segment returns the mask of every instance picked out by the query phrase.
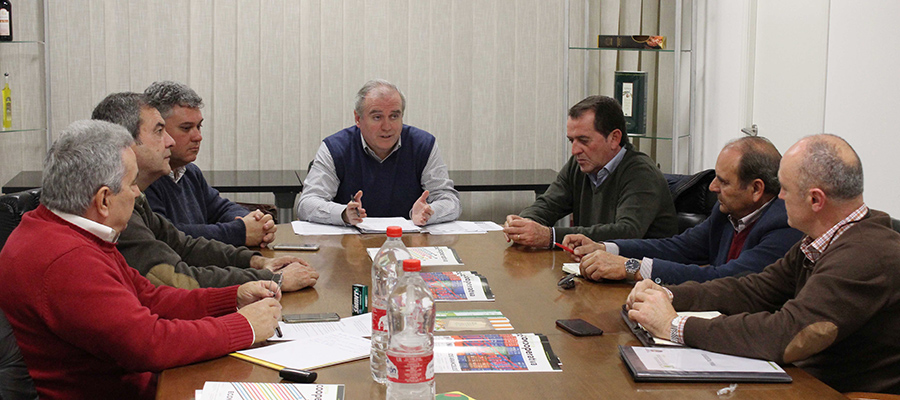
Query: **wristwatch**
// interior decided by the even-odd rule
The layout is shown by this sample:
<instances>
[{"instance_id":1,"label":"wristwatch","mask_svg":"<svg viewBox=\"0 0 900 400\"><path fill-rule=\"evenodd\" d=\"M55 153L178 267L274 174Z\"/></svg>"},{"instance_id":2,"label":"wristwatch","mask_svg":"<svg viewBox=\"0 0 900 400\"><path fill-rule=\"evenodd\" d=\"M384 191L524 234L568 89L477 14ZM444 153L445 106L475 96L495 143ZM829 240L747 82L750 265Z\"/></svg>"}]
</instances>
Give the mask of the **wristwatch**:
<instances>
[{"instance_id":1,"label":"wristwatch","mask_svg":"<svg viewBox=\"0 0 900 400\"><path fill-rule=\"evenodd\" d=\"M640 269L641 265L641 261L632 257L625 262L626 280L631 283L635 282L636 278L635 279L636 274Z\"/></svg>"}]
</instances>

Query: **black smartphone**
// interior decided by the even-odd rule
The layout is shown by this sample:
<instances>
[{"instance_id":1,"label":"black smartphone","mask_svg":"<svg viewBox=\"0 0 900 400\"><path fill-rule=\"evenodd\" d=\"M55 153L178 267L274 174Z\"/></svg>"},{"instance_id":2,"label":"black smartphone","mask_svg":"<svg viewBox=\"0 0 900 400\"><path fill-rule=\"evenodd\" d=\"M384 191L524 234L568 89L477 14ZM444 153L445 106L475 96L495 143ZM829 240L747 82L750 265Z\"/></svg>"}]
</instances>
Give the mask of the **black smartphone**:
<instances>
[{"instance_id":1,"label":"black smartphone","mask_svg":"<svg viewBox=\"0 0 900 400\"><path fill-rule=\"evenodd\" d=\"M307 244L275 244L270 247L274 250L295 251L315 251L319 250L319 245L306 243Z\"/></svg>"},{"instance_id":2,"label":"black smartphone","mask_svg":"<svg viewBox=\"0 0 900 400\"><path fill-rule=\"evenodd\" d=\"M603 331L595 326L581 319L562 319L556 321L556 325L566 331L576 336L595 336L602 335Z\"/></svg>"},{"instance_id":3,"label":"black smartphone","mask_svg":"<svg viewBox=\"0 0 900 400\"><path fill-rule=\"evenodd\" d=\"M282 319L287 323L296 323L319 322L331 322L340 320L340 316L336 313L324 313L302 314L287 314L283 315Z\"/></svg>"}]
</instances>

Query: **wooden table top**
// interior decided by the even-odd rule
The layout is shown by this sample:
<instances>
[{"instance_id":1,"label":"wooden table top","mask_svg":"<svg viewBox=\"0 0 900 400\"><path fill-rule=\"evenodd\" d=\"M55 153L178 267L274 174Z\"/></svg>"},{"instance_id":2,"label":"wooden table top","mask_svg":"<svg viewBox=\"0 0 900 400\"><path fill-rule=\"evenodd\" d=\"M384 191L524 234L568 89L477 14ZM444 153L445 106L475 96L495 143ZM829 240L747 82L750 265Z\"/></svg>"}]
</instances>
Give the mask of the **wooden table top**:
<instances>
[{"instance_id":1,"label":"wooden table top","mask_svg":"<svg viewBox=\"0 0 900 400\"><path fill-rule=\"evenodd\" d=\"M455 249L466 266L444 267L424 267L424 271L474 270L486 277L496 298L494 302L437 303L437 310L500 309L516 330L503 332L543 333L548 337L551 347L562 363L562 372L436 374L437 393L460 391L479 400L556 398L561 399L601 398L620 399L845 399L842 395L798 368L785 367L794 380L791 384L740 384L732 395L723 398L715 393L728 383L635 383L619 356L617 345L640 345L621 319L619 311L631 287L623 283L596 283L579 281L572 290L558 289L556 283L564 274L561 270L562 262L571 262L567 252L529 249L508 245L500 231L484 235L404 235L403 239L407 246L449 246ZM298 254L312 264L321 274L315 288L287 294L282 301L285 313L337 312L343 317L351 316L351 284L356 283L370 284L371 261L365 252L366 248L381 246L385 235L294 236L289 225L281 224L276 243L317 243L322 247L316 252L276 252L279 254ZM160 376L157 399L191 399L195 390L200 389L206 381L236 381L281 382L276 371L230 357L222 358L164 371ZM385 387L372 382L367 359L318 369L318 383L345 384L348 399L377 399L385 397ZM579 317L604 330L603 336L577 338L557 328L555 320Z\"/></svg>"}]
</instances>

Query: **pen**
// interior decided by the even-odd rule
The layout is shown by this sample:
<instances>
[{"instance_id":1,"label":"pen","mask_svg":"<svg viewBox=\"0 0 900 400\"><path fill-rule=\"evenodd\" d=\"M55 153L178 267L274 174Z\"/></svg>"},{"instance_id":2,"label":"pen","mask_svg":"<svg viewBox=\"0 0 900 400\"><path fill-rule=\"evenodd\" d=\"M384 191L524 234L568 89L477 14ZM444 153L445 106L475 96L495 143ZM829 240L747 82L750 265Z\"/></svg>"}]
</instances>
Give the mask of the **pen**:
<instances>
[{"instance_id":1,"label":"pen","mask_svg":"<svg viewBox=\"0 0 900 400\"><path fill-rule=\"evenodd\" d=\"M282 272L278 272L274 274L273 273L272 281L276 283L277 287L276 294L281 288L283 280L283 276ZM276 335L278 338L282 338L283 334L280 328L280 326L276 326L275 331Z\"/></svg>"},{"instance_id":2,"label":"pen","mask_svg":"<svg viewBox=\"0 0 900 400\"><path fill-rule=\"evenodd\" d=\"M359 207L358 206L355 210L356 214L358 218L362 216L361 215L359 211ZM351 202L356 201L355 197L351 196Z\"/></svg>"},{"instance_id":3,"label":"pen","mask_svg":"<svg viewBox=\"0 0 900 400\"><path fill-rule=\"evenodd\" d=\"M570 248L559 243L554 243L556 246L572 254L574 254L574 253L573 249Z\"/></svg>"}]
</instances>

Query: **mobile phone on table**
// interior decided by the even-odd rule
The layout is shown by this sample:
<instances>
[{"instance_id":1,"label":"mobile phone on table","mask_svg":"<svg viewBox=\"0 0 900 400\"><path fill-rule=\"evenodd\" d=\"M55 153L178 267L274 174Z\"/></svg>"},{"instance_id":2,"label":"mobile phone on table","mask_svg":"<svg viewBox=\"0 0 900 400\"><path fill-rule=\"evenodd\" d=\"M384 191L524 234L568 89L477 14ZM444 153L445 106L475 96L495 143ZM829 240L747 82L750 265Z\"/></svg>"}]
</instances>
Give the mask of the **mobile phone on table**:
<instances>
[{"instance_id":1,"label":"mobile phone on table","mask_svg":"<svg viewBox=\"0 0 900 400\"><path fill-rule=\"evenodd\" d=\"M323 313L301 314L287 314L283 315L282 319L287 323L297 323L320 322L331 322L340 320L340 316L336 313L332 312L333 313Z\"/></svg>"},{"instance_id":2,"label":"mobile phone on table","mask_svg":"<svg viewBox=\"0 0 900 400\"><path fill-rule=\"evenodd\" d=\"M593 336L602 335L603 331L595 326L581 319L561 319L556 321L556 325L566 331L576 336Z\"/></svg>"},{"instance_id":3,"label":"mobile phone on table","mask_svg":"<svg viewBox=\"0 0 900 400\"><path fill-rule=\"evenodd\" d=\"M270 247L274 250L295 251L315 251L319 250L319 245L308 243L303 244L275 244Z\"/></svg>"}]
</instances>

